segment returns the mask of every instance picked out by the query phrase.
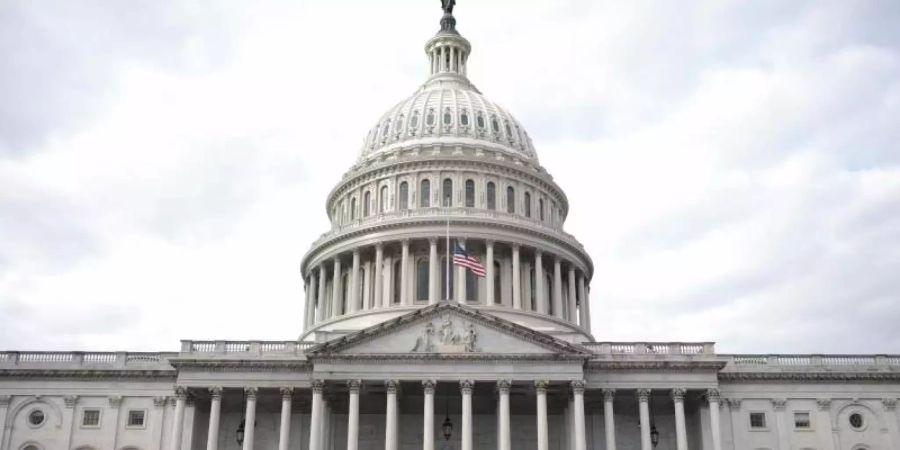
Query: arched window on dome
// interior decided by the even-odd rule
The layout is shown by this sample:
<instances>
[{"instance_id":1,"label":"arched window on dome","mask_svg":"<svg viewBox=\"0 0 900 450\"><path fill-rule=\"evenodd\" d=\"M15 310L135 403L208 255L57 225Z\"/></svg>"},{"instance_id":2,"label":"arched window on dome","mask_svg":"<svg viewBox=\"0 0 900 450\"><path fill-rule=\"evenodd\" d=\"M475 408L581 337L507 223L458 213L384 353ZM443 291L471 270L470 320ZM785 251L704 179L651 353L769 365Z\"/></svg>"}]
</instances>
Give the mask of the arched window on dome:
<instances>
[{"instance_id":1,"label":"arched window on dome","mask_svg":"<svg viewBox=\"0 0 900 450\"><path fill-rule=\"evenodd\" d=\"M448 126L452 124L452 115L450 110L446 109L443 115L442 121L445 126Z\"/></svg>"},{"instance_id":2,"label":"arched window on dome","mask_svg":"<svg viewBox=\"0 0 900 450\"><path fill-rule=\"evenodd\" d=\"M416 271L416 300L421 301L427 301L429 296L429 278L430 270L428 258L422 258L417 262Z\"/></svg>"},{"instance_id":3,"label":"arched window on dome","mask_svg":"<svg viewBox=\"0 0 900 450\"><path fill-rule=\"evenodd\" d=\"M435 123L435 114L433 109L429 109L427 114L426 117L426 122L425 122L427 126L433 126Z\"/></svg>"},{"instance_id":4,"label":"arched window on dome","mask_svg":"<svg viewBox=\"0 0 900 450\"><path fill-rule=\"evenodd\" d=\"M392 304L400 304L401 282L401 278L402 273L401 268L401 262L399 259L393 262L392 279L392 291L391 300Z\"/></svg>"},{"instance_id":5,"label":"arched window on dome","mask_svg":"<svg viewBox=\"0 0 900 450\"><path fill-rule=\"evenodd\" d=\"M401 183L399 189L399 209L404 210L408 209L409 201L409 188L408 183L405 181Z\"/></svg>"},{"instance_id":6,"label":"arched window on dome","mask_svg":"<svg viewBox=\"0 0 900 450\"><path fill-rule=\"evenodd\" d=\"M507 205L507 213L515 213L516 208L516 204L515 189L511 186L507 186L507 196L506 201Z\"/></svg>"},{"instance_id":7,"label":"arched window on dome","mask_svg":"<svg viewBox=\"0 0 900 450\"><path fill-rule=\"evenodd\" d=\"M496 186L494 182L488 182L486 186L486 198L487 208L490 210L496 210Z\"/></svg>"},{"instance_id":8,"label":"arched window on dome","mask_svg":"<svg viewBox=\"0 0 900 450\"><path fill-rule=\"evenodd\" d=\"M538 199L538 205L539 219L540 221L544 221L544 203L543 199Z\"/></svg>"},{"instance_id":9,"label":"arched window on dome","mask_svg":"<svg viewBox=\"0 0 900 450\"><path fill-rule=\"evenodd\" d=\"M379 208L379 212L382 213L386 212L388 207L388 186L382 186L380 191Z\"/></svg>"},{"instance_id":10,"label":"arched window on dome","mask_svg":"<svg viewBox=\"0 0 900 450\"><path fill-rule=\"evenodd\" d=\"M475 206L475 181L470 179L465 181L465 206L471 208Z\"/></svg>"},{"instance_id":11,"label":"arched window on dome","mask_svg":"<svg viewBox=\"0 0 900 450\"><path fill-rule=\"evenodd\" d=\"M370 212L371 196L369 191L364 192L363 203L363 217L368 217L370 214Z\"/></svg>"},{"instance_id":12,"label":"arched window on dome","mask_svg":"<svg viewBox=\"0 0 900 450\"><path fill-rule=\"evenodd\" d=\"M357 202L355 197L354 197L352 199L351 197L350 215L350 219L355 221L356 217Z\"/></svg>"},{"instance_id":13,"label":"arched window on dome","mask_svg":"<svg viewBox=\"0 0 900 450\"><path fill-rule=\"evenodd\" d=\"M485 120L481 112L478 112L476 118L476 124L478 128L483 130L484 129L486 125Z\"/></svg>"},{"instance_id":14,"label":"arched window on dome","mask_svg":"<svg viewBox=\"0 0 900 450\"><path fill-rule=\"evenodd\" d=\"M462 110L461 114L460 112L460 117L459 122L461 126L468 126L469 124L469 116L466 110Z\"/></svg>"},{"instance_id":15,"label":"arched window on dome","mask_svg":"<svg viewBox=\"0 0 900 450\"><path fill-rule=\"evenodd\" d=\"M418 126L419 122L419 111L414 111L410 118L409 125L410 131L414 131Z\"/></svg>"},{"instance_id":16,"label":"arched window on dome","mask_svg":"<svg viewBox=\"0 0 900 450\"><path fill-rule=\"evenodd\" d=\"M495 134L499 134L500 130L500 128L498 120L496 116L492 116L491 120L491 124L492 130Z\"/></svg>"},{"instance_id":17,"label":"arched window on dome","mask_svg":"<svg viewBox=\"0 0 900 450\"><path fill-rule=\"evenodd\" d=\"M430 180L425 179L420 182L420 199L419 206L426 208L432 206L430 201L431 197L430 190Z\"/></svg>"},{"instance_id":18,"label":"arched window on dome","mask_svg":"<svg viewBox=\"0 0 900 450\"><path fill-rule=\"evenodd\" d=\"M513 137L510 125L509 126L509 122L504 122L506 135L511 141Z\"/></svg>"},{"instance_id":19,"label":"arched window on dome","mask_svg":"<svg viewBox=\"0 0 900 450\"><path fill-rule=\"evenodd\" d=\"M524 197L524 202L525 214L526 218L531 218L531 210L532 206L531 199L531 195L529 192L525 192Z\"/></svg>"},{"instance_id":20,"label":"arched window on dome","mask_svg":"<svg viewBox=\"0 0 900 450\"><path fill-rule=\"evenodd\" d=\"M441 192L442 200L442 207L453 207L453 181L449 178L443 179L442 194Z\"/></svg>"}]
</instances>

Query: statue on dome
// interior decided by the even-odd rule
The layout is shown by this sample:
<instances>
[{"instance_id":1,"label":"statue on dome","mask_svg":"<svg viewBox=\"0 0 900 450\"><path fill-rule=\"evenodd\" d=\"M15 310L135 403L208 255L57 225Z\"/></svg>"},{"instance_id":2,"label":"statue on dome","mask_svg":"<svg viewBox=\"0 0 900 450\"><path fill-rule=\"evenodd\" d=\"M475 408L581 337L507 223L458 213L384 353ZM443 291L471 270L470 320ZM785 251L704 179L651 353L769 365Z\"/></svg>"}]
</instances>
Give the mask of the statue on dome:
<instances>
[{"instance_id":1,"label":"statue on dome","mask_svg":"<svg viewBox=\"0 0 900 450\"><path fill-rule=\"evenodd\" d=\"M454 0L441 0L442 7L443 11L447 14L452 14L456 1Z\"/></svg>"}]
</instances>

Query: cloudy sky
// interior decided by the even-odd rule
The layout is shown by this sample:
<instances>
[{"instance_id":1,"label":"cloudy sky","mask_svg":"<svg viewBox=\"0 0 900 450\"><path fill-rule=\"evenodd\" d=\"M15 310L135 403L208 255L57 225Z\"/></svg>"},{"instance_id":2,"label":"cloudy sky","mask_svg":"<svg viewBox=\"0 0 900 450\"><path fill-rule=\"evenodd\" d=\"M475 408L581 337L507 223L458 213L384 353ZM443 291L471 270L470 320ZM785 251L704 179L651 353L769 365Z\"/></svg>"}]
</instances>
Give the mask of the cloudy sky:
<instances>
[{"instance_id":1,"label":"cloudy sky","mask_svg":"<svg viewBox=\"0 0 900 450\"><path fill-rule=\"evenodd\" d=\"M592 285L595 336L601 340L714 340L720 352L900 352L900 1L730 1L460 0L456 10L460 30L473 44L469 76L486 95L510 110L530 130L542 162L569 195L572 210L566 227L586 245L597 267ZM302 324L302 283L297 266L310 243L327 228L324 197L354 160L366 131L386 109L413 92L427 75L423 44L437 30L438 0L378 1L44 1L10 0L0 6L0 349L177 350L179 339L295 339Z\"/></svg>"}]
</instances>

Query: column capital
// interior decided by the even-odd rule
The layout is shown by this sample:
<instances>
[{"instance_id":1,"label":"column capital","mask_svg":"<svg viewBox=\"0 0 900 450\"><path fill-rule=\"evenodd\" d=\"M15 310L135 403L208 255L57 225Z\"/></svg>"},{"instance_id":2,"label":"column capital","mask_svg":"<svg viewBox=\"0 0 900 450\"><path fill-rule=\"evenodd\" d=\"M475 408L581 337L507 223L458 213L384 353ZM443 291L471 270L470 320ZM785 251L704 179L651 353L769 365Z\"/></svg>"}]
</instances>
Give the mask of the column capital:
<instances>
[{"instance_id":1,"label":"column capital","mask_svg":"<svg viewBox=\"0 0 900 450\"><path fill-rule=\"evenodd\" d=\"M70 409L75 407L79 399L79 396L75 395L68 395L70 396L65 396L64 399L65 407Z\"/></svg>"},{"instance_id":2,"label":"column capital","mask_svg":"<svg viewBox=\"0 0 900 450\"><path fill-rule=\"evenodd\" d=\"M438 239L435 237L429 237L428 240L429 244L432 245L436 245Z\"/></svg>"},{"instance_id":3,"label":"column capital","mask_svg":"<svg viewBox=\"0 0 900 450\"><path fill-rule=\"evenodd\" d=\"M407 239L402 239L401 241L401 245L408 248L410 241L407 237Z\"/></svg>"},{"instance_id":4,"label":"column capital","mask_svg":"<svg viewBox=\"0 0 900 450\"><path fill-rule=\"evenodd\" d=\"M10 404L11 400L11 396L9 395L0 395L0 407L6 407Z\"/></svg>"},{"instance_id":5,"label":"column capital","mask_svg":"<svg viewBox=\"0 0 900 450\"><path fill-rule=\"evenodd\" d=\"M434 394L436 387L436 381L434 380L424 380L422 383L424 392L427 394Z\"/></svg>"},{"instance_id":6,"label":"column capital","mask_svg":"<svg viewBox=\"0 0 900 450\"><path fill-rule=\"evenodd\" d=\"M221 399L223 391L223 388L220 386L216 386L214 387L210 387L208 390L212 399Z\"/></svg>"},{"instance_id":7,"label":"column capital","mask_svg":"<svg viewBox=\"0 0 900 450\"><path fill-rule=\"evenodd\" d=\"M719 403L721 400L721 391L716 388L711 388L706 391L705 396L709 403Z\"/></svg>"},{"instance_id":8,"label":"column capital","mask_svg":"<svg viewBox=\"0 0 900 450\"><path fill-rule=\"evenodd\" d=\"M776 411L783 410L784 410L786 406L787 400L783 398L779 398L781 399L773 399L771 400L774 407Z\"/></svg>"},{"instance_id":9,"label":"column capital","mask_svg":"<svg viewBox=\"0 0 900 450\"><path fill-rule=\"evenodd\" d=\"M820 398L816 400L817 407L818 405L819 410L826 411L830 409L831 408L832 400L827 398Z\"/></svg>"},{"instance_id":10,"label":"column capital","mask_svg":"<svg viewBox=\"0 0 900 450\"><path fill-rule=\"evenodd\" d=\"M521 247L519 244L515 243L513 244L511 244L511 249L518 252L519 251Z\"/></svg>"},{"instance_id":11,"label":"column capital","mask_svg":"<svg viewBox=\"0 0 900 450\"><path fill-rule=\"evenodd\" d=\"M396 393L399 387L399 381L395 380L387 380L384 382L387 393L393 394L397 394Z\"/></svg>"},{"instance_id":12,"label":"column capital","mask_svg":"<svg viewBox=\"0 0 900 450\"><path fill-rule=\"evenodd\" d=\"M358 257L360 254L360 249L357 247L352 250L352 253L354 257Z\"/></svg>"},{"instance_id":13,"label":"column capital","mask_svg":"<svg viewBox=\"0 0 900 450\"><path fill-rule=\"evenodd\" d=\"M577 395L583 395L585 390L585 386L586 384L584 380L575 380L570 383L571 387L573 393Z\"/></svg>"},{"instance_id":14,"label":"column capital","mask_svg":"<svg viewBox=\"0 0 900 450\"><path fill-rule=\"evenodd\" d=\"M122 396L109 396L108 398L108 402L111 408L116 409L117 409L121 406L122 400Z\"/></svg>"},{"instance_id":15,"label":"column capital","mask_svg":"<svg viewBox=\"0 0 900 450\"><path fill-rule=\"evenodd\" d=\"M537 393L542 394L546 394L547 389L550 383L546 380L538 380L534 382L534 385Z\"/></svg>"},{"instance_id":16,"label":"column capital","mask_svg":"<svg viewBox=\"0 0 900 450\"><path fill-rule=\"evenodd\" d=\"M729 399L725 399L726 403L728 404L731 409L735 411L740 410L742 402L742 399L736 398L727 398Z\"/></svg>"},{"instance_id":17,"label":"column capital","mask_svg":"<svg viewBox=\"0 0 900 450\"><path fill-rule=\"evenodd\" d=\"M469 395L472 393L474 386L475 382L472 380L461 380L460 383L460 389L461 393L465 395Z\"/></svg>"},{"instance_id":18,"label":"column capital","mask_svg":"<svg viewBox=\"0 0 900 450\"><path fill-rule=\"evenodd\" d=\"M294 388L292 387L280 387L279 391L282 397L282 400L291 400L293 396Z\"/></svg>"},{"instance_id":19,"label":"column capital","mask_svg":"<svg viewBox=\"0 0 900 450\"><path fill-rule=\"evenodd\" d=\"M187 395L187 388L183 386L175 386L174 388L174 392L176 399L182 400L186 399Z\"/></svg>"},{"instance_id":20,"label":"column capital","mask_svg":"<svg viewBox=\"0 0 900 450\"><path fill-rule=\"evenodd\" d=\"M153 397L153 402L154 406L158 408L161 407L165 407L165 406L168 401L168 397L163 396Z\"/></svg>"},{"instance_id":21,"label":"column capital","mask_svg":"<svg viewBox=\"0 0 900 450\"><path fill-rule=\"evenodd\" d=\"M384 246L384 243L380 241L378 242L376 242L375 245L376 250L383 250Z\"/></svg>"},{"instance_id":22,"label":"column capital","mask_svg":"<svg viewBox=\"0 0 900 450\"><path fill-rule=\"evenodd\" d=\"M609 389L602 389L601 391L604 401L613 401L615 397L616 393L616 389L607 388Z\"/></svg>"},{"instance_id":23,"label":"column capital","mask_svg":"<svg viewBox=\"0 0 900 450\"><path fill-rule=\"evenodd\" d=\"M673 388L671 391L670 395L674 402L683 402L685 396L687 392L687 390L683 388Z\"/></svg>"},{"instance_id":24,"label":"column capital","mask_svg":"<svg viewBox=\"0 0 900 450\"><path fill-rule=\"evenodd\" d=\"M313 393L322 394L324 391L325 385L323 380L319 379L315 380L313 380L311 386Z\"/></svg>"},{"instance_id":25,"label":"column capital","mask_svg":"<svg viewBox=\"0 0 900 450\"><path fill-rule=\"evenodd\" d=\"M541 258L543 256L543 252L541 250L537 249L535 249L535 255L537 258Z\"/></svg>"},{"instance_id":26,"label":"column capital","mask_svg":"<svg viewBox=\"0 0 900 450\"><path fill-rule=\"evenodd\" d=\"M258 392L258 388L256 387L245 387L244 390L246 396L248 400L251 399L255 400L257 396Z\"/></svg>"},{"instance_id":27,"label":"column capital","mask_svg":"<svg viewBox=\"0 0 900 450\"><path fill-rule=\"evenodd\" d=\"M636 389L635 394L636 396L641 403L648 402L651 394L651 389L646 388Z\"/></svg>"},{"instance_id":28,"label":"column capital","mask_svg":"<svg viewBox=\"0 0 900 450\"><path fill-rule=\"evenodd\" d=\"M357 379L353 379L355 380L348 380L347 383L348 388L350 393L359 393L359 392L361 388L362 384L361 380Z\"/></svg>"},{"instance_id":29,"label":"column capital","mask_svg":"<svg viewBox=\"0 0 900 450\"><path fill-rule=\"evenodd\" d=\"M512 384L510 380L502 379L497 381L497 390L502 394L509 394L510 390Z\"/></svg>"},{"instance_id":30,"label":"column capital","mask_svg":"<svg viewBox=\"0 0 900 450\"><path fill-rule=\"evenodd\" d=\"M491 239L488 239L484 240L486 247L493 247L495 241Z\"/></svg>"},{"instance_id":31,"label":"column capital","mask_svg":"<svg viewBox=\"0 0 900 450\"><path fill-rule=\"evenodd\" d=\"M882 399L882 404L885 410L888 411L892 411L896 410L897 403L897 399L895 398L886 398Z\"/></svg>"}]
</instances>

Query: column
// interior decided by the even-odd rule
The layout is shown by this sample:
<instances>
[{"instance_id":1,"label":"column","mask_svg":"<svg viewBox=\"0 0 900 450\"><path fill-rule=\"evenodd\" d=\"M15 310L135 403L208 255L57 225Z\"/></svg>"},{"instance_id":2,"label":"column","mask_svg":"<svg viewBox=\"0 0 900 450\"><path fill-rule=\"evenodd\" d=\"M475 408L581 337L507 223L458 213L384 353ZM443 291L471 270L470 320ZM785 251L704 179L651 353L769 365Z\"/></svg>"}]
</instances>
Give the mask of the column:
<instances>
[{"instance_id":1,"label":"column","mask_svg":"<svg viewBox=\"0 0 900 450\"><path fill-rule=\"evenodd\" d=\"M304 327L304 331L308 330L312 324L312 316L315 308L313 295L314 291L312 284L314 282L312 276L308 276L304 281L305 305L305 311L303 321Z\"/></svg>"},{"instance_id":2,"label":"column","mask_svg":"<svg viewBox=\"0 0 900 450\"><path fill-rule=\"evenodd\" d=\"M385 450L398 450L398 413L397 394L398 382L394 380L385 381L386 393L386 408L385 431Z\"/></svg>"},{"instance_id":3,"label":"column","mask_svg":"<svg viewBox=\"0 0 900 450\"><path fill-rule=\"evenodd\" d=\"M494 299L494 276L495 278L494 269L494 245L493 241L486 241L486 253L485 262L486 276L485 280L486 292L486 304L490 306L496 305L500 303L500 299Z\"/></svg>"},{"instance_id":4,"label":"column","mask_svg":"<svg viewBox=\"0 0 900 450\"><path fill-rule=\"evenodd\" d=\"M682 388L676 388L671 391L671 395L674 405L676 432L676 446L677 450L687 450L687 442L685 418L684 407L684 397L686 393L686 390Z\"/></svg>"},{"instance_id":5,"label":"column","mask_svg":"<svg viewBox=\"0 0 900 450\"><path fill-rule=\"evenodd\" d=\"M470 380L464 380L460 382L460 388L462 396L462 416L461 439L461 450L473 450L473 428L472 405L472 393L474 385L474 381Z\"/></svg>"},{"instance_id":6,"label":"column","mask_svg":"<svg viewBox=\"0 0 900 450\"><path fill-rule=\"evenodd\" d=\"M613 405L616 389L603 389L602 393L604 401L604 418L605 432L606 450L616 450L616 440L615 431L614 410Z\"/></svg>"},{"instance_id":7,"label":"column","mask_svg":"<svg viewBox=\"0 0 900 450\"><path fill-rule=\"evenodd\" d=\"M651 428L648 403L651 390L649 389L637 389L636 393L639 403L640 431L641 441L641 450L653 450L650 433L650 426Z\"/></svg>"},{"instance_id":8,"label":"column","mask_svg":"<svg viewBox=\"0 0 900 450\"><path fill-rule=\"evenodd\" d=\"M393 284L394 278L393 272L394 270L393 258L390 254L384 257L384 269L383 273L384 277L383 283L382 304L383 309L393 306L394 300L394 289L398 288Z\"/></svg>"},{"instance_id":9,"label":"column","mask_svg":"<svg viewBox=\"0 0 900 450\"><path fill-rule=\"evenodd\" d=\"M791 450L790 439L791 428L787 421L785 412L787 400L785 399L773 399L772 401L775 412L776 420L776 429L778 441L778 448L781 450Z\"/></svg>"},{"instance_id":10,"label":"column","mask_svg":"<svg viewBox=\"0 0 900 450\"><path fill-rule=\"evenodd\" d=\"M254 387L248 387L244 389L246 396L245 428L245 432L243 446L243 450L254 450L255 430L255 425L256 405L258 388Z\"/></svg>"},{"instance_id":11,"label":"column","mask_svg":"<svg viewBox=\"0 0 900 450\"><path fill-rule=\"evenodd\" d=\"M339 256L337 254L334 258L333 266L332 295L332 307L331 314L333 318L341 315L342 307L341 302L342 302L341 263Z\"/></svg>"},{"instance_id":12,"label":"column","mask_svg":"<svg viewBox=\"0 0 900 450\"><path fill-rule=\"evenodd\" d=\"M456 60L456 48L454 47L450 47L450 71L455 71L456 69L456 63L455 58Z\"/></svg>"},{"instance_id":13,"label":"column","mask_svg":"<svg viewBox=\"0 0 900 450\"><path fill-rule=\"evenodd\" d=\"M347 299L348 308L347 313L355 313L359 308L360 299L359 286L360 258L360 254L358 249L355 249L352 253L352 262L351 273L349 279L350 284L349 291L349 299Z\"/></svg>"},{"instance_id":14,"label":"column","mask_svg":"<svg viewBox=\"0 0 900 450\"><path fill-rule=\"evenodd\" d=\"M439 47L440 60L439 61L439 70L442 72L446 70L445 59L445 47Z\"/></svg>"},{"instance_id":15,"label":"column","mask_svg":"<svg viewBox=\"0 0 900 450\"><path fill-rule=\"evenodd\" d=\"M368 310L372 308L372 292L371 288L372 278L372 263L370 260L366 260L363 265L363 278L362 301L361 300L363 310Z\"/></svg>"},{"instance_id":16,"label":"column","mask_svg":"<svg viewBox=\"0 0 900 450\"><path fill-rule=\"evenodd\" d=\"M582 379L571 382L572 391L574 400L574 411L573 409L575 434L574 439L574 450L586 450L586 431L584 405L584 395L585 383Z\"/></svg>"},{"instance_id":17,"label":"column","mask_svg":"<svg viewBox=\"0 0 900 450\"><path fill-rule=\"evenodd\" d=\"M64 443L64 448L67 449L71 448L71 442L74 429L75 417L75 408L80 396L76 395L64 396L64 401L65 409L63 415L63 429L65 434ZM5 442L0 442L0 446L7 443ZM0 427L5 427L5 424L0 424Z\"/></svg>"},{"instance_id":18,"label":"column","mask_svg":"<svg viewBox=\"0 0 900 450\"><path fill-rule=\"evenodd\" d=\"M222 387L214 387L209 389L210 397L211 398L207 443L206 450L217 450L218 446L219 434L222 389Z\"/></svg>"},{"instance_id":19,"label":"column","mask_svg":"<svg viewBox=\"0 0 900 450\"><path fill-rule=\"evenodd\" d=\"M383 295L383 283L384 279L383 272L383 244L379 242L376 245L375 263L374 284L374 295L373 308L379 308L383 307L382 301Z\"/></svg>"},{"instance_id":20,"label":"column","mask_svg":"<svg viewBox=\"0 0 900 450\"><path fill-rule=\"evenodd\" d=\"M519 310L523 309L521 295L521 280L520 257L520 249L518 245L512 245L512 286L513 308Z\"/></svg>"},{"instance_id":21,"label":"column","mask_svg":"<svg viewBox=\"0 0 900 450\"><path fill-rule=\"evenodd\" d=\"M434 406L434 399L436 382L432 380L427 380L423 382L424 399L423 408L423 450L435 450Z\"/></svg>"},{"instance_id":22,"label":"column","mask_svg":"<svg viewBox=\"0 0 900 450\"><path fill-rule=\"evenodd\" d=\"M349 380L348 385L349 392L348 411L347 440L347 450L357 450L359 438L359 396L361 380Z\"/></svg>"},{"instance_id":23,"label":"column","mask_svg":"<svg viewBox=\"0 0 900 450\"><path fill-rule=\"evenodd\" d=\"M815 432L821 445L821 450L834 450L834 440L832 436L831 415L831 399L825 398L820 398L816 400L818 411L814 424L816 423ZM733 410L734 407L731 399L726 401ZM895 441L891 448L896 448L898 443ZM735 442L737 442L737 437L734 437ZM819 425L824 423L825 426ZM734 417L733 411L732 416Z\"/></svg>"},{"instance_id":24,"label":"column","mask_svg":"<svg viewBox=\"0 0 900 450\"><path fill-rule=\"evenodd\" d=\"M327 278L327 273L325 269L324 262L318 266L318 287L317 291L318 299L317 321L320 322L326 320L326 310L327 312L326 302L327 292L326 294Z\"/></svg>"},{"instance_id":25,"label":"column","mask_svg":"<svg viewBox=\"0 0 900 450\"><path fill-rule=\"evenodd\" d=\"M322 419L323 411L322 396L324 389L324 382L321 380L314 380L311 387L312 393L310 427L310 433L309 450L322 450L322 439L321 435L322 429Z\"/></svg>"},{"instance_id":26,"label":"column","mask_svg":"<svg viewBox=\"0 0 900 450\"><path fill-rule=\"evenodd\" d=\"M719 389L708 389L706 395L709 404L710 412L710 421L713 445L713 450L722 450L722 440L720 412L721 395Z\"/></svg>"},{"instance_id":27,"label":"column","mask_svg":"<svg viewBox=\"0 0 900 450\"><path fill-rule=\"evenodd\" d=\"M440 289L439 286L439 275L440 271L439 264L436 238L429 238L429 281L428 294L429 304L434 304L438 301Z\"/></svg>"},{"instance_id":28,"label":"column","mask_svg":"<svg viewBox=\"0 0 900 450\"><path fill-rule=\"evenodd\" d=\"M172 450L180 450L182 442L184 419L184 413L187 395L187 391L185 387L177 386L175 390L176 401L175 410L173 418L171 439L169 449Z\"/></svg>"},{"instance_id":29,"label":"column","mask_svg":"<svg viewBox=\"0 0 900 450\"><path fill-rule=\"evenodd\" d=\"M542 254L539 250L535 252L534 273L535 278L534 283L535 289L534 298L536 299L537 307L537 312L543 314L547 314L547 304L545 303L544 292L544 281L542 259Z\"/></svg>"},{"instance_id":30,"label":"column","mask_svg":"<svg viewBox=\"0 0 900 450\"><path fill-rule=\"evenodd\" d=\"M400 303L404 306L408 306L412 304L410 298L408 286L409 284L409 240L403 240L401 244L401 263L400 286L394 289L400 289Z\"/></svg>"},{"instance_id":31,"label":"column","mask_svg":"<svg viewBox=\"0 0 900 450\"><path fill-rule=\"evenodd\" d=\"M739 448L737 443L745 441L746 425L741 416L740 409L742 404L742 400L738 398L730 398L726 400L730 411L733 446L735 449ZM831 439L831 428L830 424L827 428L827 433L828 439ZM824 449L828 449L827 445Z\"/></svg>"},{"instance_id":32,"label":"column","mask_svg":"<svg viewBox=\"0 0 900 450\"><path fill-rule=\"evenodd\" d=\"M586 294L584 274L578 274L578 298L580 301L580 320L579 325L590 333L590 321L588 311L588 300Z\"/></svg>"},{"instance_id":33,"label":"column","mask_svg":"<svg viewBox=\"0 0 900 450\"><path fill-rule=\"evenodd\" d=\"M5 431L6 433L5 425L8 412L8 408L11 401L12 396L8 395L0 395L0 449L4 448L5 438Z\"/></svg>"},{"instance_id":34,"label":"column","mask_svg":"<svg viewBox=\"0 0 900 450\"><path fill-rule=\"evenodd\" d=\"M564 319L562 292L561 260L556 256L554 259L554 272L552 296L553 298L553 315L558 318Z\"/></svg>"},{"instance_id":35,"label":"column","mask_svg":"<svg viewBox=\"0 0 900 450\"><path fill-rule=\"evenodd\" d=\"M293 387L281 387L280 391L282 398L280 425L279 443L278 450L288 450L290 446L290 435L291 421L292 405Z\"/></svg>"},{"instance_id":36,"label":"column","mask_svg":"<svg viewBox=\"0 0 900 450\"><path fill-rule=\"evenodd\" d=\"M577 308L577 291L575 271L574 265L570 265L568 271L568 307L567 309L568 315L567 319L573 324L577 324L577 314L576 310Z\"/></svg>"},{"instance_id":37,"label":"column","mask_svg":"<svg viewBox=\"0 0 900 450\"><path fill-rule=\"evenodd\" d=\"M510 419L510 413L509 396L511 385L510 380L499 380L497 386L499 395L498 422L498 450L511 450Z\"/></svg>"},{"instance_id":38,"label":"column","mask_svg":"<svg viewBox=\"0 0 900 450\"><path fill-rule=\"evenodd\" d=\"M537 450L549 450L548 422L547 411L547 401L546 394L548 385L548 381L535 381L537 416Z\"/></svg>"}]
</instances>

